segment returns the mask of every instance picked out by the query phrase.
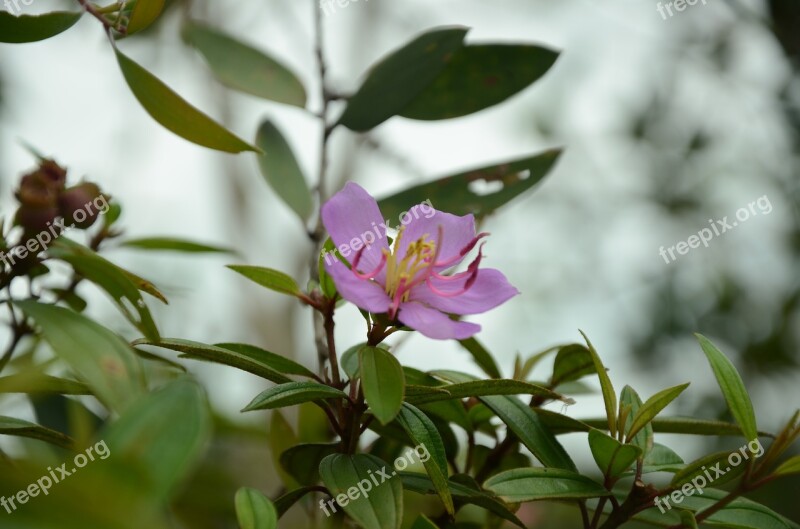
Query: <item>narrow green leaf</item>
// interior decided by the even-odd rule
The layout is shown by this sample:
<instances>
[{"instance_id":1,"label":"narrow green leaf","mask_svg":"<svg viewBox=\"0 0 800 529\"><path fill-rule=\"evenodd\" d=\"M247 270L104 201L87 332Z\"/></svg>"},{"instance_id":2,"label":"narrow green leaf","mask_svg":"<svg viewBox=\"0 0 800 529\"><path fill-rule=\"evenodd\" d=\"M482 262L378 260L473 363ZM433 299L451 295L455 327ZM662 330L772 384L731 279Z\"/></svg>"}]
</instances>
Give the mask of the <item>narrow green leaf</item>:
<instances>
[{"instance_id":1,"label":"narrow green leaf","mask_svg":"<svg viewBox=\"0 0 800 529\"><path fill-rule=\"evenodd\" d=\"M341 444L338 441L333 443L303 443L292 446L280 454L280 464L282 468L296 480L299 485L311 486L317 484L320 478L319 473L319 463L327 456L337 452Z\"/></svg>"},{"instance_id":2,"label":"narrow green leaf","mask_svg":"<svg viewBox=\"0 0 800 529\"><path fill-rule=\"evenodd\" d=\"M149 27L158 17L164 9L165 0L135 0L127 27L126 35L131 35Z\"/></svg>"},{"instance_id":3,"label":"narrow green leaf","mask_svg":"<svg viewBox=\"0 0 800 529\"><path fill-rule=\"evenodd\" d=\"M430 199L437 209L457 215L473 214L480 220L532 188L545 177L554 166L561 153L560 149L552 149L536 155L470 170L415 186L380 200L379 205L383 214L390 218L397 218L404 212L415 205ZM499 190L483 194L476 191L473 186L481 182L500 185Z\"/></svg>"},{"instance_id":4,"label":"narrow green leaf","mask_svg":"<svg viewBox=\"0 0 800 529\"><path fill-rule=\"evenodd\" d=\"M306 93L302 84L287 67L259 50L215 29L196 23L188 23L183 30L183 36L186 42L198 50L204 57L216 78L223 84L233 89L258 97L303 108L306 103Z\"/></svg>"},{"instance_id":5,"label":"narrow green leaf","mask_svg":"<svg viewBox=\"0 0 800 529\"><path fill-rule=\"evenodd\" d=\"M444 445L435 424L421 411L408 403L404 403L397 417L398 422L404 429L415 445L424 447L430 456L423 464L430 478L448 513L452 516L455 512L452 496L448 487L448 468Z\"/></svg>"},{"instance_id":6,"label":"narrow green leaf","mask_svg":"<svg viewBox=\"0 0 800 529\"><path fill-rule=\"evenodd\" d=\"M338 122L352 130L361 132L369 130L402 111L413 99L431 84L445 67L455 51L461 48L467 29L458 27L436 29L426 32L384 58L373 66L358 91L349 99L346 109Z\"/></svg>"},{"instance_id":7,"label":"narrow green leaf","mask_svg":"<svg viewBox=\"0 0 800 529\"><path fill-rule=\"evenodd\" d=\"M0 11L0 42L7 43L25 43L41 41L50 38L63 32L75 25L81 17L84 12L53 12L35 16L27 15L15 16L6 11Z\"/></svg>"},{"instance_id":8,"label":"narrow green leaf","mask_svg":"<svg viewBox=\"0 0 800 529\"><path fill-rule=\"evenodd\" d=\"M685 434L711 436L738 436L742 435L742 429L737 425L721 421L697 419L688 417L665 417L655 419L651 422L654 432L659 433ZM593 428L604 429L607 427L607 418L581 418L580 422ZM567 431L587 431L581 429L567 430L557 427L558 433L567 433ZM770 436L766 432L761 435Z\"/></svg>"},{"instance_id":9,"label":"narrow green leaf","mask_svg":"<svg viewBox=\"0 0 800 529\"><path fill-rule=\"evenodd\" d=\"M64 448L71 449L73 445L73 440L69 437L60 432L23 420L4 416L0 416L0 435L6 435L29 438L44 441Z\"/></svg>"},{"instance_id":10,"label":"narrow green leaf","mask_svg":"<svg viewBox=\"0 0 800 529\"><path fill-rule=\"evenodd\" d=\"M478 366L488 375L492 378L503 378L500 370L490 352L475 338L468 338L468 339L458 341L466 350L470 352Z\"/></svg>"},{"instance_id":11,"label":"narrow green leaf","mask_svg":"<svg viewBox=\"0 0 800 529\"><path fill-rule=\"evenodd\" d=\"M416 386L413 394L409 392L407 400L415 405L454 399L495 395L532 395L554 400L570 400L563 396L539 385L508 379L490 379L464 382L448 385L444 387L424 387ZM434 371L434 374L440 373L446 378L448 371Z\"/></svg>"},{"instance_id":12,"label":"narrow green leaf","mask_svg":"<svg viewBox=\"0 0 800 529\"><path fill-rule=\"evenodd\" d=\"M290 375L297 375L309 378L316 378L315 374L310 371L309 369L293 360L253 345L237 343L219 343L214 346L230 350L234 352L252 359L270 367L275 370L283 374Z\"/></svg>"},{"instance_id":13,"label":"narrow green leaf","mask_svg":"<svg viewBox=\"0 0 800 529\"><path fill-rule=\"evenodd\" d=\"M347 455L343 454L334 454L325 458L320 464L320 474L323 482L341 508L359 525L365 529L400 529L403 515L403 485L396 472L388 469L386 463L377 457L366 454ZM386 479L381 473L388 473L390 477ZM379 480L377 486L373 480Z\"/></svg>"},{"instance_id":14,"label":"narrow green leaf","mask_svg":"<svg viewBox=\"0 0 800 529\"><path fill-rule=\"evenodd\" d=\"M649 421L635 435L631 435L630 432L634 417L637 415L643 404L640 397L630 386L626 385L623 389L620 396L620 406L630 406L630 412L627 417L624 425L619 425L620 429L627 435L628 442L639 447L642 451L642 456L645 460L654 443L653 439L654 437L652 425Z\"/></svg>"},{"instance_id":15,"label":"narrow green leaf","mask_svg":"<svg viewBox=\"0 0 800 529\"><path fill-rule=\"evenodd\" d=\"M14 302L28 315L34 319L42 331L42 335L56 354L69 365L92 390L93 394L112 410L121 411L144 392L142 367L140 362L126 342L115 334L91 320L68 309L51 305L42 304L32 300Z\"/></svg>"},{"instance_id":16,"label":"narrow green leaf","mask_svg":"<svg viewBox=\"0 0 800 529\"><path fill-rule=\"evenodd\" d=\"M405 379L402 367L395 357L390 353L382 348L366 346L360 350L361 377L365 399L376 418L383 424L387 424L393 420L399 412L403 403L405 388Z\"/></svg>"},{"instance_id":17,"label":"narrow green leaf","mask_svg":"<svg viewBox=\"0 0 800 529\"><path fill-rule=\"evenodd\" d=\"M723 451L704 456L687 464L672 477L671 486L677 488L696 479L702 479L702 484L697 480L696 488L701 489L713 482L715 486L720 486L739 477L746 469L745 459L740 452ZM737 465L732 465L728 458L733 454L738 454L736 460L741 462Z\"/></svg>"},{"instance_id":18,"label":"narrow green leaf","mask_svg":"<svg viewBox=\"0 0 800 529\"><path fill-rule=\"evenodd\" d=\"M259 128L256 139L256 145L265 153L258 156L258 163L262 175L275 193L305 222L311 214L313 209L312 197L302 170L291 147L279 130L273 123L267 120L263 122Z\"/></svg>"},{"instance_id":19,"label":"narrow green leaf","mask_svg":"<svg viewBox=\"0 0 800 529\"><path fill-rule=\"evenodd\" d=\"M232 254L236 251L227 248L199 243L178 238L160 237L150 237L146 238L129 239L121 243L120 246L140 249L144 250L169 251L174 251L188 253L225 253Z\"/></svg>"},{"instance_id":20,"label":"narrow green leaf","mask_svg":"<svg viewBox=\"0 0 800 529\"><path fill-rule=\"evenodd\" d=\"M589 430L589 442L591 451L595 461L605 477L612 478L616 478L623 474L642 454L641 448L634 445L624 445L615 439L596 429Z\"/></svg>"},{"instance_id":21,"label":"narrow green leaf","mask_svg":"<svg viewBox=\"0 0 800 529\"><path fill-rule=\"evenodd\" d=\"M245 354L237 350L219 346L213 346L189 340L170 338L164 338L159 341L137 340L131 344L135 346L148 345L176 351L183 353L182 357L211 362L234 367L277 383L291 382L290 378L279 372L269 363L272 357L262 356L253 353Z\"/></svg>"},{"instance_id":22,"label":"narrow green leaf","mask_svg":"<svg viewBox=\"0 0 800 529\"><path fill-rule=\"evenodd\" d=\"M90 388L84 383L72 380L55 377L37 372L21 372L10 376L0 377L0 393L21 393L38 394L45 393L67 395L87 395L91 394Z\"/></svg>"},{"instance_id":23,"label":"narrow green leaf","mask_svg":"<svg viewBox=\"0 0 800 529\"><path fill-rule=\"evenodd\" d=\"M114 458L130 463L147 478L148 490L155 498L166 500L186 476L191 467L198 461L210 436L210 421L207 402L201 388L196 383L186 379L178 379L158 391L146 395L127 410L118 420L111 424L103 435Z\"/></svg>"},{"instance_id":24,"label":"narrow green leaf","mask_svg":"<svg viewBox=\"0 0 800 529\"><path fill-rule=\"evenodd\" d=\"M580 344L569 344L559 348L554 364L553 371L550 383L550 387L556 387L563 383L576 380L596 372L594 361L591 354L587 348Z\"/></svg>"},{"instance_id":25,"label":"narrow green leaf","mask_svg":"<svg viewBox=\"0 0 800 529\"><path fill-rule=\"evenodd\" d=\"M706 338L699 334L695 334L711 366L731 413L743 430L745 438L749 441L757 438L758 434L755 413L749 396L740 375L730 360Z\"/></svg>"},{"instance_id":26,"label":"narrow green leaf","mask_svg":"<svg viewBox=\"0 0 800 529\"><path fill-rule=\"evenodd\" d=\"M800 455L792 457L784 462L774 471L774 475L778 475L783 476L791 475L800 474Z\"/></svg>"},{"instance_id":27,"label":"narrow green leaf","mask_svg":"<svg viewBox=\"0 0 800 529\"><path fill-rule=\"evenodd\" d=\"M635 415L626 437L630 439L646 426L668 405L684 391L691 383L686 383L660 391L648 399L641 407Z\"/></svg>"},{"instance_id":28,"label":"narrow green leaf","mask_svg":"<svg viewBox=\"0 0 800 529\"><path fill-rule=\"evenodd\" d=\"M603 395L608 423L608 429L612 437L616 436L617 432L616 417L617 405L616 394L612 384L604 366L596 351L586 335L581 330L581 333L586 341L590 353L597 373L599 378Z\"/></svg>"},{"instance_id":29,"label":"narrow green leaf","mask_svg":"<svg viewBox=\"0 0 800 529\"><path fill-rule=\"evenodd\" d=\"M484 483L484 487L506 501L514 503L541 500L569 500L594 498L607 496L611 493L592 480L574 472L561 469L545 468L521 468L500 473L490 478Z\"/></svg>"},{"instance_id":30,"label":"narrow green leaf","mask_svg":"<svg viewBox=\"0 0 800 529\"><path fill-rule=\"evenodd\" d=\"M258 490L250 488L240 488L235 495L235 507L240 529L277 529L278 514L276 508L268 498Z\"/></svg>"},{"instance_id":31,"label":"narrow green leaf","mask_svg":"<svg viewBox=\"0 0 800 529\"><path fill-rule=\"evenodd\" d=\"M118 62L124 77L134 96L153 119L170 131L189 141L202 146L226 152L235 153L246 151L259 152L257 148L245 142L188 103L159 79L115 48Z\"/></svg>"},{"instance_id":32,"label":"narrow green leaf","mask_svg":"<svg viewBox=\"0 0 800 529\"><path fill-rule=\"evenodd\" d=\"M279 518L283 516L291 507L305 495L316 491L317 487L302 487L286 493L275 500L274 504Z\"/></svg>"},{"instance_id":33,"label":"narrow green leaf","mask_svg":"<svg viewBox=\"0 0 800 529\"><path fill-rule=\"evenodd\" d=\"M302 293L295 280L286 274L276 270L262 267L242 265L228 265L227 267L260 285L277 292L289 295L298 296Z\"/></svg>"},{"instance_id":34,"label":"narrow green leaf","mask_svg":"<svg viewBox=\"0 0 800 529\"><path fill-rule=\"evenodd\" d=\"M335 388L315 382L290 382L275 386L261 393L249 404L241 412L279 408L307 402L336 398L347 398L346 394Z\"/></svg>"},{"instance_id":35,"label":"narrow green leaf","mask_svg":"<svg viewBox=\"0 0 800 529\"><path fill-rule=\"evenodd\" d=\"M437 120L453 118L471 114L500 103L529 86L547 72L556 61L558 53L549 49L533 45L505 44L463 46L458 50L432 84L423 91L399 114L403 117L422 120Z\"/></svg>"}]
</instances>

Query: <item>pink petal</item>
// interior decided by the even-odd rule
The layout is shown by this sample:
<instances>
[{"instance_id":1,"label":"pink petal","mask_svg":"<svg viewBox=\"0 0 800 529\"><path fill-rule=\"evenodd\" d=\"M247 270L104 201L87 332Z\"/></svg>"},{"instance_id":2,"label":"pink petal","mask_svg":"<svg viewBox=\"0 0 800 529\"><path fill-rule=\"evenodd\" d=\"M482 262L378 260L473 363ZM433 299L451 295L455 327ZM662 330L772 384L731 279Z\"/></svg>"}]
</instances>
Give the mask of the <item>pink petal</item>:
<instances>
[{"instance_id":1,"label":"pink petal","mask_svg":"<svg viewBox=\"0 0 800 529\"><path fill-rule=\"evenodd\" d=\"M333 242L341 250L343 246L345 250L341 254L351 263L359 247L366 246L358 267L360 272L368 273L373 271L380 263L383 249L388 249L388 243L382 215L375 199L360 186L349 181L345 186L323 205L321 214L323 223Z\"/></svg>"},{"instance_id":2,"label":"pink petal","mask_svg":"<svg viewBox=\"0 0 800 529\"><path fill-rule=\"evenodd\" d=\"M473 215L458 216L436 210L426 218L420 209L411 208L406 215L411 217L410 222L406 225L398 252L399 260L404 257L410 244L426 234L431 239L441 245L437 259L439 261L445 261L457 256L462 249L473 240L476 234ZM438 226L442 226L443 241L438 241ZM416 212L418 218L411 212ZM457 262L450 266L454 266Z\"/></svg>"},{"instance_id":3,"label":"pink petal","mask_svg":"<svg viewBox=\"0 0 800 529\"><path fill-rule=\"evenodd\" d=\"M380 285L372 281L360 279L343 263L337 259L331 264L325 264L326 270L331 276L341 296L346 300L351 302L360 308L375 313L383 313L387 312L391 302L389 297Z\"/></svg>"},{"instance_id":4,"label":"pink petal","mask_svg":"<svg viewBox=\"0 0 800 529\"><path fill-rule=\"evenodd\" d=\"M480 331L481 326L473 323L451 320L448 316L437 310L416 302L401 303L398 319L407 326L416 330L428 337L434 339L455 339L459 340L468 338Z\"/></svg>"},{"instance_id":5,"label":"pink petal","mask_svg":"<svg viewBox=\"0 0 800 529\"><path fill-rule=\"evenodd\" d=\"M471 287L465 293L451 297L444 297L436 294L424 283L413 288L410 294L410 300L419 301L443 312L461 315L482 313L494 308L505 302L520 292L510 284L502 273L495 269L480 269ZM457 292L464 288L467 277L458 280L446 281L431 277L431 281L438 290L448 293Z\"/></svg>"}]
</instances>

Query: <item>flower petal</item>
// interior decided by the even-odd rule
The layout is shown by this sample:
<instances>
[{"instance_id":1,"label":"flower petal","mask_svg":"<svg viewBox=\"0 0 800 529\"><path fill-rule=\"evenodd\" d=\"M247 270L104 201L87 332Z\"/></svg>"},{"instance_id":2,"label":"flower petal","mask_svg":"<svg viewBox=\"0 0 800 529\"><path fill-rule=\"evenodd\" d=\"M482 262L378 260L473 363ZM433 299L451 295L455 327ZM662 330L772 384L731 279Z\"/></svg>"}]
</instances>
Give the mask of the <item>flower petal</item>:
<instances>
[{"instance_id":1,"label":"flower petal","mask_svg":"<svg viewBox=\"0 0 800 529\"><path fill-rule=\"evenodd\" d=\"M519 293L517 289L509 283L504 275L496 269L480 269L471 287L462 294L451 297L444 297L435 293L424 283L413 288L410 294L410 300L419 301L443 312L461 315L483 313L498 306ZM465 274L463 278L450 281L446 281L431 277L431 281L438 290L448 293L462 291L468 278Z\"/></svg>"},{"instance_id":2,"label":"flower petal","mask_svg":"<svg viewBox=\"0 0 800 529\"><path fill-rule=\"evenodd\" d=\"M341 254L352 263L355 254L361 246L368 246L363 252L358 268L360 272L368 273L374 270L380 263L383 249L388 249L388 243L382 215L375 199L359 185L349 181L343 189L338 192L326 202L322 208L321 214L323 223L337 249L343 245L348 248Z\"/></svg>"},{"instance_id":3,"label":"flower petal","mask_svg":"<svg viewBox=\"0 0 800 529\"><path fill-rule=\"evenodd\" d=\"M434 339L455 339L459 340L468 338L480 331L481 326L473 323L451 320L448 316L437 310L416 302L401 303L398 318L401 322L428 337Z\"/></svg>"},{"instance_id":4,"label":"flower petal","mask_svg":"<svg viewBox=\"0 0 800 529\"><path fill-rule=\"evenodd\" d=\"M373 281L360 279L343 263L336 258L333 263L325 265L326 270L331 276L341 296L346 300L351 302L360 308L375 313L384 313L388 311L391 301L389 297L381 286Z\"/></svg>"},{"instance_id":5,"label":"flower petal","mask_svg":"<svg viewBox=\"0 0 800 529\"><path fill-rule=\"evenodd\" d=\"M446 261L458 255L460 251L472 241L476 235L474 218L471 214L464 216L458 216L436 210L428 218L422 214L420 209L411 208L407 214L412 220L407 223L397 254L399 259L404 258L409 245L427 233L429 238L441 245L437 260ZM438 226L442 226L443 241L438 241ZM458 263L454 262L447 269Z\"/></svg>"}]
</instances>

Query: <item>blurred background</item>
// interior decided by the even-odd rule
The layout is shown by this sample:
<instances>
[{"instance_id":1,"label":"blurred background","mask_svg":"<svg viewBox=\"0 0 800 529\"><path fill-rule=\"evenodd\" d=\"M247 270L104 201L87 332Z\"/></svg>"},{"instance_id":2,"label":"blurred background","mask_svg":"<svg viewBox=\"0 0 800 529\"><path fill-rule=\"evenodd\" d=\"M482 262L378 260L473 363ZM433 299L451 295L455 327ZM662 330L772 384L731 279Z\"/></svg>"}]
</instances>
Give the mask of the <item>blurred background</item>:
<instances>
[{"instance_id":1,"label":"blurred background","mask_svg":"<svg viewBox=\"0 0 800 529\"><path fill-rule=\"evenodd\" d=\"M418 122L396 117L364 136L337 128L332 140L329 194L353 179L378 197L444 175L561 146L567 148L555 170L537 187L485 221L487 266L502 269L523 294L487 315L468 318L484 326L481 338L510 376L516 354L524 357L555 344L579 340L582 328L602 355L617 389L629 383L645 398L661 388L691 381L693 386L668 410L673 414L728 419L714 377L691 333L702 332L735 361L751 393L762 430L777 431L800 402L800 187L800 4L795 0L702 0L671 16L655 0L600 2L587 1L355 0L323 18L325 54L332 86L344 94L356 90L367 66L420 32L440 24L469 26L468 42L527 42L563 50L558 62L542 80L504 104L467 117L441 122ZM128 236L172 235L236 248L239 257L155 255L120 249L110 254L113 260L154 281L170 298L169 306L151 304L162 335L206 342L232 341L253 343L312 365L316 360L309 310L266 290L256 291L223 265L234 262L274 267L305 281L311 245L304 228L263 182L253 155L228 156L190 144L160 127L134 102L98 23L86 16L75 29L53 39L22 46L0 46L0 205L10 212L17 178L36 163L20 142L27 142L69 168L72 179L89 176L123 204ZM175 1L152 29L121 42L119 47L189 100L244 138L251 138L265 116L281 126L313 186L319 153L318 120L307 111L274 104L226 89L213 80L200 55L180 41L180 25L187 16L227 31L277 57L299 75L318 110L320 102L313 52L313 1ZM266 414L242 416L237 411L264 387L261 381L230 369L193 363L187 367L204 380L222 428L199 478L231 492L244 483L278 491L265 443ZM420 335L398 346L403 363L424 369L449 368L478 372L457 344L431 342ZM659 253L701 230L761 198L748 220L668 263ZM757 498L793 520L800 520L800 479L765 488ZM344 348L363 340L363 321L353 306L338 315L337 338ZM98 298L91 314L126 336L137 336L103 296L84 285L86 295ZM208 495L205 513L197 514L190 527L227 527L217 521L232 508L230 497ZM700 456L702 438L661 438L687 460ZM598 394L581 396L568 413L576 418L602 415ZM582 468L591 466L584 436L566 436L565 443ZM74 7L74 3L34 0L24 14ZM528 505L530 520L541 507Z\"/></svg>"}]
</instances>

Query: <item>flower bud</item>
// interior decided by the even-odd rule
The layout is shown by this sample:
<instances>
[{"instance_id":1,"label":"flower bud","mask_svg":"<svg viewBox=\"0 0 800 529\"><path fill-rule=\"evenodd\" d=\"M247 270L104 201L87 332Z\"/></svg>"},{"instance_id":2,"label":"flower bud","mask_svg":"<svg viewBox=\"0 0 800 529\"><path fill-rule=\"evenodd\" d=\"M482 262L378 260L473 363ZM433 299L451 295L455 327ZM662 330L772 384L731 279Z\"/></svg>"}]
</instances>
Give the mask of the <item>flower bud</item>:
<instances>
[{"instance_id":1,"label":"flower bud","mask_svg":"<svg viewBox=\"0 0 800 529\"><path fill-rule=\"evenodd\" d=\"M59 214L58 209L54 206L37 207L37 206L23 204L18 209L15 216L15 224L22 227L25 233L31 235L47 230L49 227L48 223L52 223Z\"/></svg>"},{"instance_id":2,"label":"flower bud","mask_svg":"<svg viewBox=\"0 0 800 529\"><path fill-rule=\"evenodd\" d=\"M102 199L107 208L107 200L97 185L89 182L87 182L71 187L62 192L58 198L58 205L60 213L64 218L68 224L74 223L75 227L82 229L86 229L93 225L97 218L103 211L97 205L98 199Z\"/></svg>"}]
</instances>

